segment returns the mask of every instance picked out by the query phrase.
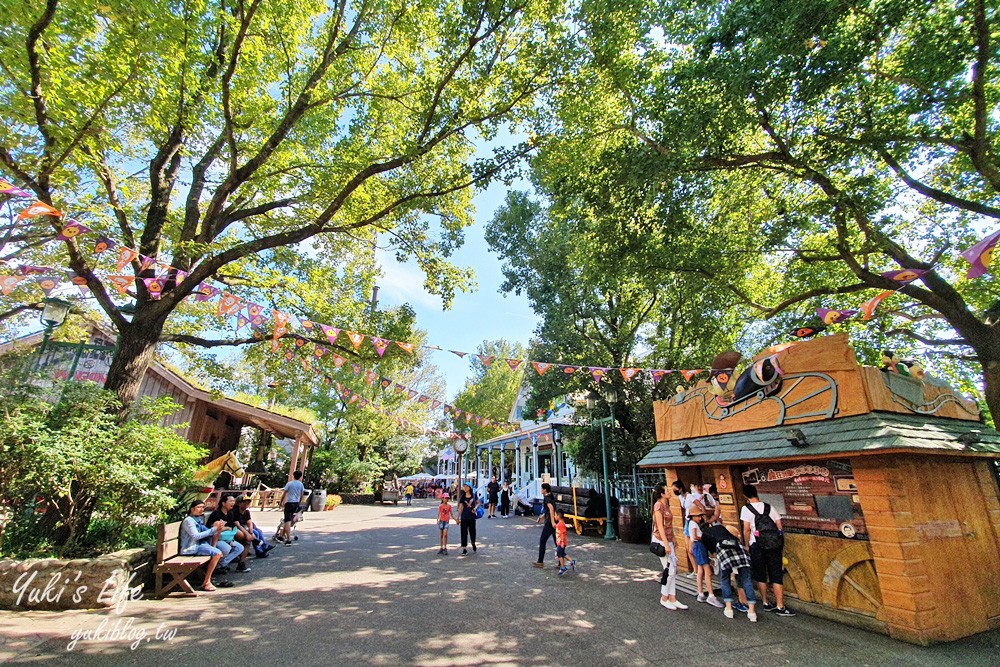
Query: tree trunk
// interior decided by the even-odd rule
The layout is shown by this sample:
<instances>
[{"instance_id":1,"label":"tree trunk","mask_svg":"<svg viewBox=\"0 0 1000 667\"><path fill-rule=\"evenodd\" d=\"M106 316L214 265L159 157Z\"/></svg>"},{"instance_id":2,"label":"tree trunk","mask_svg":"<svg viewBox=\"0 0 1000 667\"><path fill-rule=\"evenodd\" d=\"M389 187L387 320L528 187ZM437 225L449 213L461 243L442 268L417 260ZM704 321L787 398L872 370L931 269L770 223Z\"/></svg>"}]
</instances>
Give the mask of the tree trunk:
<instances>
[{"instance_id":1,"label":"tree trunk","mask_svg":"<svg viewBox=\"0 0 1000 667\"><path fill-rule=\"evenodd\" d=\"M131 324L119 332L115 355L112 361L104 388L115 392L122 403L122 407L119 416L121 420L125 419L137 397L143 377L152 360L159 337L163 329L165 319L143 318L139 312Z\"/></svg>"},{"instance_id":2,"label":"tree trunk","mask_svg":"<svg viewBox=\"0 0 1000 667\"><path fill-rule=\"evenodd\" d=\"M1000 418L1000 354L996 357L985 357L980 354L980 359L982 367L984 384L984 397L994 424L997 425L997 419Z\"/></svg>"}]
</instances>

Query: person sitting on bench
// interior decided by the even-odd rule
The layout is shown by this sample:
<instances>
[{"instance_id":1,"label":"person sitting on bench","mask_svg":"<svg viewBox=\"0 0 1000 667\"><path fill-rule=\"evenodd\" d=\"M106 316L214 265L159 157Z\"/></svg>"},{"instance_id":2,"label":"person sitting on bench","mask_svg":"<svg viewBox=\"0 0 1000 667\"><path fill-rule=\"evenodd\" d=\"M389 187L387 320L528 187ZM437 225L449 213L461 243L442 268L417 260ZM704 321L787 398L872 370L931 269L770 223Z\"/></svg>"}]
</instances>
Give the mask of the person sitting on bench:
<instances>
[{"instance_id":1,"label":"person sitting on bench","mask_svg":"<svg viewBox=\"0 0 1000 667\"><path fill-rule=\"evenodd\" d=\"M237 526L251 534L256 558L266 558L269 551L275 546L266 543L263 532L255 525L250 516L249 508L251 501L251 496L244 495L240 497L234 510L233 511Z\"/></svg>"},{"instance_id":2,"label":"person sitting on bench","mask_svg":"<svg viewBox=\"0 0 1000 667\"><path fill-rule=\"evenodd\" d=\"M222 530L225 524L220 520L208 528L202 520L205 508L204 502L199 500L191 503L188 516L182 521L180 532L180 555L191 555L208 556L212 559L207 563L205 577L200 589L204 591L216 591L212 581L212 576L224 553L219 548L212 546L211 542ZM239 554L231 552L223 564L226 565ZM220 586L227 587L233 585L228 582L219 582Z\"/></svg>"},{"instance_id":3,"label":"person sitting on bench","mask_svg":"<svg viewBox=\"0 0 1000 667\"><path fill-rule=\"evenodd\" d=\"M251 569L246 565L246 560L253 537L250 533L237 527L234 509L236 502L234 495L225 495L220 500L217 508L209 515L209 523L213 524L217 521L222 521L227 529L234 529L235 533L229 541L216 540L216 546L227 555L226 562L231 562L234 558L229 558L232 554L229 550L236 553L239 560L236 570L238 572L247 572Z\"/></svg>"}]
</instances>

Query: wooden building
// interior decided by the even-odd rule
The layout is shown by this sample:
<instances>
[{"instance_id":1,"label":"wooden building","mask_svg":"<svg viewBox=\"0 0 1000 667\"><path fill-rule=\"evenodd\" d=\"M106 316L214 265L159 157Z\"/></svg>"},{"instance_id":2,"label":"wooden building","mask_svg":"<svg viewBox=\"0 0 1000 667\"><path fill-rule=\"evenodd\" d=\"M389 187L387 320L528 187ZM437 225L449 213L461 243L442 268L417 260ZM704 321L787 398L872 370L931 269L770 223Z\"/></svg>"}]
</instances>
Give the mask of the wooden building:
<instances>
[{"instance_id":1,"label":"wooden building","mask_svg":"<svg viewBox=\"0 0 1000 667\"><path fill-rule=\"evenodd\" d=\"M638 464L645 469L663 469L668 483L679 478L686 484L715 482L725 524L737 527L744 483L754 483L762 500L771 503L782 514L785 533L785 593L799 610L883 632L900 639L921 644L953 640L1000 626L1000 490L996 464L1000 456L1000 434L982 425L977 405L942 384L859 365L844 334L778 346L762 352L753 361L771 357L784 373L770 393L763 389L738 402L727 403L710 393L706 382L654 406L658 445ZM675 535L684 543L681 512L675 505Z\"/></svg>"}]
</instances>

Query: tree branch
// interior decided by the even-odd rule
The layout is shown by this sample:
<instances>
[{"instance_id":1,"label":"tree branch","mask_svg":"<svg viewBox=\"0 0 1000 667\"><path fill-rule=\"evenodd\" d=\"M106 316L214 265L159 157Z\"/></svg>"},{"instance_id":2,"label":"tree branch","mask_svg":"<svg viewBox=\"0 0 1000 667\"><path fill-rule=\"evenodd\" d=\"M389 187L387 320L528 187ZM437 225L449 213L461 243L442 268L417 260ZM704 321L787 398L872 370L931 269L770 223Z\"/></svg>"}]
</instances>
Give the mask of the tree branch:
<instances>
[{"instance_id":1,"label":"tree branch","mask_svg":"<svg viewBox=\"0 0 1000 667\"><path fill-rule=\"evenodd\" d=\"M47 193L49 186L49 177L51 162L51 151L55 144L54 139L50 133L49 122L46 100L41 87L41 65L37 46L42 34L51 23L55 15L58 5L58 0L46 0L45 10L41 17L32 25L27 36L26 45L31 83L31 97L35 112L36 125L43 139L42 167L38 180L38 187Z\"/></svg>"},{"instance_id":2,"label":"tree branch","mask_svg":"<svg viewBox=\"0 0 1000 667\"><path fill-rule=\"evenodd\" d=\"M964 338L944 339L936 339L927 337L917 333L910 329L904 328L896 328L885 332L887 336L904 336L918 341L924 344L937 347L944 346L969 345L968 341Z\"/></svg>"}]
</instances>

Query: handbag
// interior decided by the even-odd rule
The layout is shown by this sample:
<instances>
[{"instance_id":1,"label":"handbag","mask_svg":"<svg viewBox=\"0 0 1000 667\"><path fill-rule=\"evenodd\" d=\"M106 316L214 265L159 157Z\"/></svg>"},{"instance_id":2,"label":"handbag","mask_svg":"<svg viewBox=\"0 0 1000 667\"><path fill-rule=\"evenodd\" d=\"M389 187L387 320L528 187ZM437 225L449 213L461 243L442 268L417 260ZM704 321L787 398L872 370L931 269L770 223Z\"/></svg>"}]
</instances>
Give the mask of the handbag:
<instances>
[{"instance_id":1,"label":"handbag","mask_svg":"<svg viewBox=\"0 0 1000 667\"><path fill-rule=\"evenodd\" d=\"M651 542L649 546L650 552L657 556L662 558L666 556L666 550L663 544L656 542Z\"/></svg>"},{"instance_id":2,"label":"handbag","mask_svg":"<svg viewBox=\"0 0 1000 667\"><path fill-rule=\"evenodd\" d=\"M237 528L231 528L233 529L224 530L220 533L219 537L219 541L226 542L231 542L235 539L237 532Z\"/></svg>"},{"instance_id":3,"label":"handbag","mask_svg":"<svg viewBox=\"0 0 1000 667\"><path fill-rule=\"evenodd\" d=\"M476 518L479 519L483 518L483 517L485 513L484 508L480 505L476 510Z\"/></svg>"}]
</instances>

